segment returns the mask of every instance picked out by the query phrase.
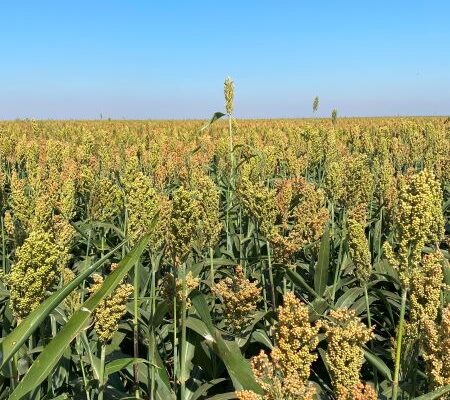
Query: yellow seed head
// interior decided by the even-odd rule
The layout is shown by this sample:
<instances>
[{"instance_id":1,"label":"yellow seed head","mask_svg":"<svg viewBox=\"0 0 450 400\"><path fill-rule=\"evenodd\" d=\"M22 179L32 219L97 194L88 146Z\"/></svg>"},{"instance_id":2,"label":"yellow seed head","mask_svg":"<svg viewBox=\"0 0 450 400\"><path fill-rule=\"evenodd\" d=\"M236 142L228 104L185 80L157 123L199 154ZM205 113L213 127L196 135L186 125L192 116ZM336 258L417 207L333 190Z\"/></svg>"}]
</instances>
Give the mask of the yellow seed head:
<instances>
[{"instance_id":1,"label":"yellow seed head","mask_svg":"<svg viewBox=\"0 0 450 400\"><path fill-rule=\"evenodd\" d=\"M225 78L224 86L225 106L227 115L231 115L232 114L234 105L233 106L234 96L234 84L230 77Z\"/></svg>"},{"instance_id":2,"label":"yellow seed head","mask_svg":"<svg viewBox=\"0 0 450 400\"><path fill-rule=\"evenodd\" d=\"M422 250L427 243L435 243L443 237L444 229L444 219L442 209L442 192L439 183L431 172L425 170L416 174L403 177L399 180L399 186L394 215L394 232L397 245L394 250L390 244L386 242L384 246L385 254L389 262L399 270L400 278L404 287L409 287L411 277L415 268L420 266Z\"/></svg>"},{"instance_id":3,"label":"yellow seed head","mask_svg":"<svg viewBox=\"0 0 450 400\"><path fill-rule=\"evenodd\" d=\"M169 312L173 312L173 307L174 305L173 300L176 296L177 306L178 309L181 305L183 300L183 283L182 278L178 278L175 280L174 276L170 273L166 273L162 279L161 288L161 296L168 302ZM186 275L186 306L188 310L191 305L189 294L199 286L200 282L200 278L194 278L190 270Z\"/></svg>"},{"instance_id":4,"label":"yellow seed head","mask_svg":"<svg viewBox=\"0 0 450 400\"><path fill-rule=\"evenodd\" d=\"M355 213L350 215L347 221L348 239L349 250L350 256L355 266L356 277L363 283L368 283L372 270L371 255L368 240L365 234L365 228L364 217L359 214L361 213Z\"/></svg>"},{"instance_id":5,"label":"yellow seed head","mask_svg":"<svg viewBox=\"0 0 450 400\"><path fill-rule=\"evenodd\" d=\"M288 292L283 297L284 305L279 307L279 324L277 330L277 346L273 349L269 358L263 351L251 360L253 373L257 382L264 391L264 399L272 400L283 399L293 400L298 399L313 399L315 395L315 388L308 385L311 365L316 359L317 355L313 353L318 343L318 328L309 323L307 306L298 300L292 292Z\"/></svg>"},{"instance_id":6,"label":"yellow seed head","mask_svg":"<svg viewBox=\"0 0 450 400\"><path fill-rule=\"evenodd\" d=\"M243 270L241 266L236 266L235 273L232 278L227 277L216 284L213 289L213 293L222 299L222 303L224 318L226 324L232 332L237 334L243 332L249 325L256 310L258 302L261 296L261 290L258 286L258 282L251 282L245 278Z\"/></svg>"},{"instance_id":7,"label":"yellow seed head","mask_svg":"<svg viewBox=\"0 0 450 400\"><path fill-rule=\"evenodd\" d=\"M10 288L10 294L11 306L15 315L19 318L24 318L42 302L46 298L47 294L57 282L59 274L60 258L61 254L52 241L50 235L42 231L33 231L20 247L16 250L16 263L12 266L8 281Z\"/></svg>"},{"instance_id":8,"label":"yellow seed head","mask_svg":"<svg viewBox=\"0 0 450 400\"><path fill-rule=\"evenodd\" d=\"M359 375L363 362L364 358L362 346L373 338L372 328L368 328L357 318L354 310L340 309L330 311L329 321L321 321L320 326L324 328L328 344L326 356L336 394L339 400L349 400L353 397L348 396L360 382Z\"/></svg>"},{"instance_id":9,"label":"yellow seed head","mask_svg":"<svg viewBox=\"0 0 450 400\"><path fill-rule=\"evenodd\" d=\"M133 291L133 286L129 284L123 283L116 288L112 294L105 299L101 301L94 311L94 324L95 330L100 341L105 344L111 341L119 326L120 321L126 312L126 304ZM103 285L103 278L97 274L93 274L93 284L91 285L90 292L94 293Z\"/></svg>"},{"instance_id":10,"label":"yellow seed head","mask_svg":"<svg viewBox=\"0 0 450 400\"><path fill-rule=\"evenodd\" d=\"M424 348L424 352L423 356L426 364L427 373L431 381L432 388L436 388L441 386L450 384L450 306L448 306L443 310L441 322L438 324L429 319L424 322L425 333Z\"/></svg>"}]
</instances>

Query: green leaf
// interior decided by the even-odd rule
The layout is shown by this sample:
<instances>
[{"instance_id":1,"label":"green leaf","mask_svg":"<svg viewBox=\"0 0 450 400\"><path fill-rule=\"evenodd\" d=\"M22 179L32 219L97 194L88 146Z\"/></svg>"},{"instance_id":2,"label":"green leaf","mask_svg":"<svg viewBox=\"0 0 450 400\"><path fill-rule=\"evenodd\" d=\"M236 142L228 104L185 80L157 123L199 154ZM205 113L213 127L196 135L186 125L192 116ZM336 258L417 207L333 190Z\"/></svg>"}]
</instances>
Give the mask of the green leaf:
<instances>
[{"instance_id":1,"label":"green leaf","mask_svg":"<svg viewBox=\"0 0 450 400\"><path fill-rule=\"evenodd\" d=\"M330 230L329 226L326 226L324 233L322 237L320 247L317 265L316 266L314 278L314 287L316 292L321 296L324 294L327 284L329 273L330 251Z\"/></svg>"},{"instance_id":2,"label":"green leaf","mask_svg":"<svg viewBox=\"0 0 450 400\"><path fill-rule=\"evenodd\" d=\"M227 341L223 339L219 331L214 326L209 311L207 303L204 296L198 292L192 297L191 301L202 320L209 331L212 340L206 342L220 357L224 363L236 389L240 389L251 390L257 393L262 393L261 389L255 380L252 372L248 360L244 358L237 344L233 341Z\"/></svg>"},{"instance_id":3,"label":"green leaf","mask_svg":"<svg viewBox=\"0 0 450 400\"><path fill-rule=\"evenodd\" d=\"M212 117L210 121L203 127L199 130L202 131L206 129L216 121L226 115L225 113L219 112L215 112Z\"/></svg>"},{"instance_id":4,"label":"green leaf","mask_svg":"<svg viewBox=\"0 0 450 400\"><path fill-rule=\"evenodd\" d=\"M360 297L364 294L363 288L359 287L353 287L344 292L342 296L336 301L335 306L337 308L348 308Z\"/></svg>"},{"instance_id":5,"label":"green leaf","mask_svg":"<svg viewBox=\"0 0 450 400\"><path fill-rule=\"evenodd\" d=\"M289 268L285 269L287 275L296 285L300 286L316 298L321 298L321 296L312 288L307 283L303 277L295 271Z\"/></svg>"},{"instance_id":6,"label":"green leaf","mask_svg":"<svg viewBox=\"0 0 450 400\"><path fill-rule=\"evenodd\" d=\"M252 333L252 341L255 342L260 343L267 347L267 348L272 349L273 347L273 345L271 341L267 335L267 333L261 330L257 330Z\"/></svg>"},{"instance_id":7,"label":"green leaf","mask_svg":"<svg viewBox=\"0 0 450 400\"><path fill-rule=\"evenodd\" d=\"M180 382L185 382L189 379L193 367L192 360L194 356L195 350L195 343L194 334L191 330L187 331L187 335L186 340L184 348L183 346L184 353L180 354L180 360L184 360L185 364L184 374L180 374L179 378Z\"/></svg>"},{"instance_id":8,"label":"green leaf","mask_svg":"<svg viewBox=\"0 0 450 400\"><path fill-rule=\"evenodd\" d=\"M391 371L388 367L382 360L382 359L377 356L370 351L366 349L363 349L365 359L373 366L387 379L391 382L392 382L392 375Z\"/></svg>"},{"instance_id":9,"label":"green leaf","mask_svg":"<svg viewBox=\"0 0 450 400\"><path fill-rule=\"evenodd\" d=\"M126 243L122 242L103 257L84 271L63 287L49 297L26 317L0 344L0 368L4 366L13 356L50 313L80 284L90 275L95 271L112 255Z\"/></svg>"},{"instance_id":10,"label":"green leaf","mask_svg":"<svg viewBox=\"0 0 450 400\"><path fill-rule=\"evenodd\" d=\"M423 395L414 398L413 400L431 400L438 399L442 396L450 392L450 385L446 385L438 389Z\"/></svg>"},{"instance_id":11,"label":"green leaf","mask_svg":"<svg viewBox=\"0 0 450 400\"><path fill-rule=\"evenodd\" d=\"M209 398L209 400L231 400L236 399L236 393L234 392L226 392L228 393L219 394Z\"/></svg>"},{"instance_id":12,"label":"green leaf","mask_svg":"<svg viewBox=\"0 0 450 400\"><path fill-rule=\"evenodd\" d=\"M60 395L51 399L52 400L68 400L70 398L68 394L63 394L61 395Z\"/></svg>"},{"instance_id":13,"label":"green leaf","mask_svg":"<svg viewBox=\"0 0 450 400\"><path fill-rule=\"evenodd\" d=\"M140 363L148 363L148 361L144 359L140 358L120 358L122 359L117 359L110 362L105 366L105 375L106 377L110 375L128 367L129 366Z\"/></svg>"},{"instance_id":14,"label":"green leaf","mask_svg":"<svg viewBox=\"0 0 450 400\"><path fill-rule=\"evenodd\" d=\"M219 378L208 382L206 382L196 389L194 393L187 399L192 400L197 400L201 397L205 395L206 395L207 391L214 386L225 381L225 379L223 378Z\"/></svg>"},{"instance_id":15,"label":"green leaf","mask_svg":"<svg viewBox=\"0 0 450 400\"><path fill-rule=\"evenodd\" d=\"M73 314L73 315L46 347L34 362L22 380L10 396L10 400L16 400L20 399L43 382L50 373L74 338L86 327L92 313L96 307L105 297L109 296L118 285L122 282L124 277L139 259L148 244L150 240L150 235L145 235L138 243L120 262L118 268L111 273L104 281L101 287L95 294L82 304L81 308Z\"/></svg>"}]
</instances>

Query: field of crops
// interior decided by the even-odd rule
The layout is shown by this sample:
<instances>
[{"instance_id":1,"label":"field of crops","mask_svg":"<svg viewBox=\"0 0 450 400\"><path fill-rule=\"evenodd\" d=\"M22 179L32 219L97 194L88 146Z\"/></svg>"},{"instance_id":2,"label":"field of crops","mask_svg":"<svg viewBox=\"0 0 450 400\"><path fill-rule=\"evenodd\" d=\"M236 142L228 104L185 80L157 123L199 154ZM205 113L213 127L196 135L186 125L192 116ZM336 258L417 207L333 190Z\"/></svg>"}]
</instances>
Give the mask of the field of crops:
<instances>
[{"instance_id":1,"label":"field of crops","mask_svg":"<svg viewBox=\"0 0 450 400\"><path fill-rule=\"evenodd\" d=\"M377 399L450 399L450 225L450 122L444 118L401 118L341 119L277 120L234 120L230 95L222 118L207 126L204 121L28 121L0 122L1 273L0 278L0 399L211 399L218 400Z\"/></svg>"}]
</instances>

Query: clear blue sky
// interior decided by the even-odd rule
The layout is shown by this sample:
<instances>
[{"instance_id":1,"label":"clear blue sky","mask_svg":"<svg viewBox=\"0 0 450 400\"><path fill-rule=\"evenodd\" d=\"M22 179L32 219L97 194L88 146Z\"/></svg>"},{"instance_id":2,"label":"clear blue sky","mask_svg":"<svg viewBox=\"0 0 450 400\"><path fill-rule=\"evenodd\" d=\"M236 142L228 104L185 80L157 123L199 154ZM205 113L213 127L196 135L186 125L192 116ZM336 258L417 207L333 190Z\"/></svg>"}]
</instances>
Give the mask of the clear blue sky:
<instances>
[{"instance_id":1,"label":"clear blue sky","mask_svg":"<svg viewBox=\"0 0 450 400\"><path fill-rule=\"evenodd\" d=\"M228 74L234 79L236 87L235 109L237 117L295 117L310 116L314 95L320 96L320 115L328 115L335 106L340 115L450 115L450 1L317 1L225 1L221 2L181 1L40 1L0 0L0 119L28 118L99 118L100 113L106 118L207 118L212 112L223 109L223 80Z\"/></svg>"}]
</instances>

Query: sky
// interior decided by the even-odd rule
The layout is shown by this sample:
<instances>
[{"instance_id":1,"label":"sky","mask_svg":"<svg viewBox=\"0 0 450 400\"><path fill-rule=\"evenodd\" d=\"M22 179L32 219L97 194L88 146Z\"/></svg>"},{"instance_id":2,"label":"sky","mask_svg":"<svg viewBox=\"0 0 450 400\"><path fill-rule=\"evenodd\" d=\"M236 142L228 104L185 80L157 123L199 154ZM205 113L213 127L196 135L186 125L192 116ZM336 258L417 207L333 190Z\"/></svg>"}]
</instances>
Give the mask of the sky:
<instances>
[{"instance_id":1,"label":"sky","mask_svg":"<svg viewBox=\"0 0 450 400\"><path fill-rule=\"evenodd\" d=\"M333 0L285 1L156 1L41 1L0 0L0 119L32 118L43 119L175 119L208 118L213 112L223 110L223 80L230 75L235 83L235 117L244 118L311 117L313 97L320 96L318 116L329 116L334 107L340 116L450 115L450 1L360 1Z\"/></svg>"}]
</instances>

